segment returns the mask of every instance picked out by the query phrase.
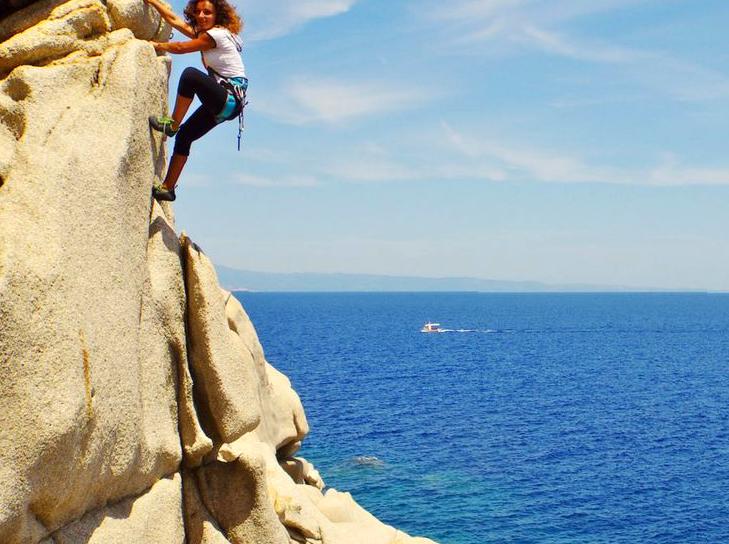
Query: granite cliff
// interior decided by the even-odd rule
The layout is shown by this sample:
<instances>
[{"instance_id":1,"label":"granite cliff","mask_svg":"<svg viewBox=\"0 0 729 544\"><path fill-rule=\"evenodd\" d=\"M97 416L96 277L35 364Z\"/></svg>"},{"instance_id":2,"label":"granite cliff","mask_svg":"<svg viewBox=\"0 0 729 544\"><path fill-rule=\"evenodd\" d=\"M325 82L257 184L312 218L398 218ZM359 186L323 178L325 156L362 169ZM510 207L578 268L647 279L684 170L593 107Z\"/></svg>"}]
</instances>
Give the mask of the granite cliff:
<instances>
[{"instance_id":1,"label":"granite cliff","mask_svg":"<svg viewBox=\"0 0 729 544\"><path fill-rule=\"evenodd\" d=\"M164 141L147 127L147 116L165 110L169 59L157 56L145 39L167 37L170 29L139 0L7 0L0 10L0 361L0 541L4 544L154 543L385 544L426 542L381 523L357 504L349 494L326 488L315 467L296 454L308 430L305 412L288 379L267 362L253 326L239 302L219 286L213 264L188 236L176 234L172 207L150 200L151 185L165 168Z\"/></svg>"}]
</instances>

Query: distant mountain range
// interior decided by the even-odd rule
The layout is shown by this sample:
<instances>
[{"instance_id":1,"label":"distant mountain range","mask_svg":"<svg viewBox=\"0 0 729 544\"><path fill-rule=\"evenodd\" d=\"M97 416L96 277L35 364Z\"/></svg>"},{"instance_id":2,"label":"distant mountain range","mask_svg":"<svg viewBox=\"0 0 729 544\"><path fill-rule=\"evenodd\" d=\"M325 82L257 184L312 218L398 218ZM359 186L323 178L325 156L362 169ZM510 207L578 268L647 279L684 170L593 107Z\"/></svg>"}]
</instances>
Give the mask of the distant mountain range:
<instances>
[{"instance_id":1,"label":"distant mountain range","mask_svg":"<svg viewBox=\"0 0 729 544\"><path fill-rule=\"evenodd\" d=\"M228 290L237 290L279 292L451 292L615 292L666 291L658 289L586 284L552 284L530 281L506 281L464 277L426 277L333 273L279 273L239 270L224 266L216 266L221 285Z\"/></svg>"}]
</instances>

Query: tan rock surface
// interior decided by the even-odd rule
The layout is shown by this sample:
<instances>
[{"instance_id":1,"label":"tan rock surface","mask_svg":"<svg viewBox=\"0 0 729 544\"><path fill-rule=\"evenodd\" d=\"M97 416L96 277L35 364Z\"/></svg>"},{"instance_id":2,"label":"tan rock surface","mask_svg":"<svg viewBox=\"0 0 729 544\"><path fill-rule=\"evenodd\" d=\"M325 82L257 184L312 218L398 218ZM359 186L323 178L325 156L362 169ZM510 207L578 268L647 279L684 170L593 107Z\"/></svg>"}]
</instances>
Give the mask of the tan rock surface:
<instances>
[{"instance_id":1,"label":"tan rock surface","mask_svg":"<svg viewBox=\"0 0 729 544\"><path fill-rule=\"evenodd\" d=\"M3 143L0 195L0 360L4 369L0 387L0 464L3 474L0 498L0 543L32 542L102 504L143 492L162 477L175 471L181 456L177 427L176 370L171 354L151 358L145 349L170 331L159 331L153 319L159 302L147 289L151 281L147 253L150 208L149 187L155 171L154 153L159 147L147 128L147 115L165 103L166 64L158 59L149 45L127 38L98 56L59 66L19 66L0 84ZM170 324L178 337L184 336L184 323ZM91 27L100 19L96 6L88 16ZM153 268L161 274L165 264L157 261ZM139 88L154 90L139 94Z\"/></svg>"},{"instance_id":2,"label":"tan rock surface","mask_svg":"<svg viewBox=\"0 0 729 544\"><path fill-rule=\"evenodd\" d=\"M230 542L225 537L218 523L213 517L203 503L198 490L197 478L192 471L183 471L183 479L184 501L185 505L184 510L187 544L227 544Z\"/></svg>"},{"instance_id":3,"label":"tan rock surface","mask_svg":"<svg viewBox=\"0 0 729 544\"><path fill-rule=\"evenodd\" d=\"M147 255L150 281L143 297L151 294L156 303L148 327L158 329L159 333L156 337L148 336L143 351L151 360L165 360L165 356L171 356L175 364L175 373L177 380L177 400L179 433L187 466L198 466L213 447L212 441L203 431L194 405L192 377L188 366L187 339L185 327L186 301L185 286L181 262L182 256L181 247L174 227L166 217L160 205L154 201L150 223Z\"/></svg>"},{"instance_id":4,"label":"tan rock surface","mask_svg":"<svg viewBox=\"0 0 729 544\"><path fill-rule=\"evenodd\" d=\"M312 486L321 491L325 486L324 482L319 473L312 464L305 459L300 457L292 457L279 462L281 467L296 484L308 485Z\"/></svg>"},{"instance_id":5,"label":"tan rock surface","mask_svg":"<svg viewBox=\"0 0 729 544\"><path fill-rule=\"evenodd\" d=\"M149 490L139 497L127 499L115 504L88 513L79 520L70 524L52 535L55 544L128 544L157 544L161 543L178 544L185 544L185 531L182 516L183 507L181 481L180 475L175 473L174 477L161 479Z\"/></svg>"},{"instance_id":6,"label":"tan rock surface","mask_svg":"<svg viewBox=\"0 0 729 544\"><path fill-rule=\"evenodd\" d=\"M93 48L94 39L111 31L111 23L105 5L99 0L71 0L52 11L46 19L24 31L13 35L0 44L0 72L9 73L13 68L23 65L31 65L46 64L69 54L74 51L93 51L98 55L101 49Z\"/></svg>"},{"instance_id":7,"label":"tan rock surface","mask_svg":"<svg viewBox=\"0 0 729 544\"><path fill-rule=\"evenodd\" d=\"M233 338L233 343L245 359L252 362L257 374L257 392L261 410L261 421L255 432L259 439L272 447L275 452L288 444L300 442L309 432L309 426L298 394L294 391L288 378L267 362L256 332L247 314L238 300L226 291L222 291L225 302L225 311L230 329L237 335L237 339Z\"/></svg>"},{"instance_id":8,"label":"tan rock surface","mask_svg":"<svg viewBox=\"0 0 729 544\"><path fill-rule=\"evenodd\" d=\"M287 534L272 508L266 483L265 464L257 452L248 451L231 462L215 462L204 466L196 471L198 489L204 505L217 521L229 541L233 544L247 544L251 542L264 542L272 544L288 544Z\"/></svg>"},{"instance_id":9,"label":"tan rock surface","mask_svg":"<svg viewBox=\"0 0 729 544\"><path fill-rule=\"evenodd\" d=\"M189 360L200 417L206 433L219 443L230 443L255 428L260 423L260 414L257 389L257 378L250 353L237 349L237 334L230 330L225 313L225 301L220 290L213 264L188 237L182 236L182 241L188 303L187 321L190 347Z\"/></svg>"},{"instance_id":10,"label":"tan rock surface","mask_svg":"<svg viewBox=\"0 0 729 544\"><path fill-rule=\"evenodd\" d=\"M160 16L157 11L150 6L145 4L142 0L106 0L113 29L127 28L131 30L138 39L147 40L164 41L170 36L172 28Z\"/></svg>"}]
</instances>

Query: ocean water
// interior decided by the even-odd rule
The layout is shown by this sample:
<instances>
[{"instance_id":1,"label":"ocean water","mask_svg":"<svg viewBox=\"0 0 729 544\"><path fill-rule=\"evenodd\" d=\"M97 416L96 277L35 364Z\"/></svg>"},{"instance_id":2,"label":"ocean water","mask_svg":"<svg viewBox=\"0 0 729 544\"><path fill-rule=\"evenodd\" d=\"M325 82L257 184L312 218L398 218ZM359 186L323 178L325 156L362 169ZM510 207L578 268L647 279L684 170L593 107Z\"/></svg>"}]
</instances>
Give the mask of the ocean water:
<instances>
[{"instance_id":1,"label":"ocean water","mask_svg":"<svg viewBox=\"0 0 729 544\"><path fill-rule=\"evenodd\" d=\"M681 294L304 294L238 293L257 329L269 362L288 375L303 402L312 430L300 453L318 467L328 486L351 492L357 501L383 521L414 535L428 536L444 544L523 543L729 543L729 295ZM424 334L418 331L426 320L437 321L452 332Z\"/></svg>"}]
</instances>

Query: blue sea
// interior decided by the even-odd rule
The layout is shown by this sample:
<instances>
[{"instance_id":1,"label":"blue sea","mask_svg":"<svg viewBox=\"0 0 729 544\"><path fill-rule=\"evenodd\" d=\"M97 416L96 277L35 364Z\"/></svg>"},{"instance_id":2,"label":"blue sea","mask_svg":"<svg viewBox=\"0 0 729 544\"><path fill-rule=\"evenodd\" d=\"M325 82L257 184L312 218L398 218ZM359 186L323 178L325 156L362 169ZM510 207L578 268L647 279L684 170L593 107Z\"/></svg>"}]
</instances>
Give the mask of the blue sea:
<instances>
[{"instance_id":1,"label":"blue sea","mask_svg":"<svg viewBox=\"0 0 729 544\"><path fill-rule=\"evenodd\" d=\"M289 376L304 405L312 429L300 453L316 465L328 486L351 492L356 500L380 519L411 534L429 537L443 544L519 543L729 543L729 295L709 294L405 294L350 293L340 294L237 293L255 324L269 361ZM427 335L418 331L430 319L451 331Z\"/></svg>"}]
</instances>

